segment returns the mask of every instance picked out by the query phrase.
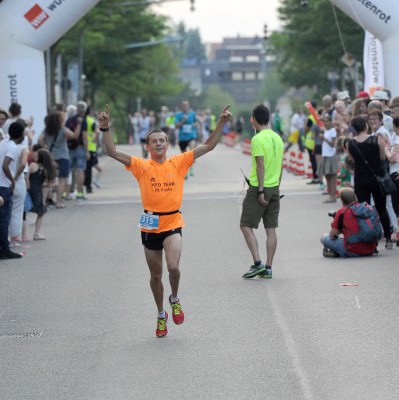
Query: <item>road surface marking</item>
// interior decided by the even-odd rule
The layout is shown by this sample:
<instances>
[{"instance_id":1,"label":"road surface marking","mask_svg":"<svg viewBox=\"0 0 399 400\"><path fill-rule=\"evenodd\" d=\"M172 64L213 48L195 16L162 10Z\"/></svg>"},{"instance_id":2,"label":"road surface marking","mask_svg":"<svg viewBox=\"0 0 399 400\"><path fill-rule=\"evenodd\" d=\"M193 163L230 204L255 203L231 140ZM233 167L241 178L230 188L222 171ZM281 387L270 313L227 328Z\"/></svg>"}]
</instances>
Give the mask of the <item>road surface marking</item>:
<instances>
[{"instance_id":1,"label":"road surface marking","mask_svg":"<svg viewBox=\"0 0 399 400\"><path fill-rule=\"evenodd\" d=\"M360 309L360 304L358 296L355 296L357 307L358 308Z\"/></svg>"}]
</instances>

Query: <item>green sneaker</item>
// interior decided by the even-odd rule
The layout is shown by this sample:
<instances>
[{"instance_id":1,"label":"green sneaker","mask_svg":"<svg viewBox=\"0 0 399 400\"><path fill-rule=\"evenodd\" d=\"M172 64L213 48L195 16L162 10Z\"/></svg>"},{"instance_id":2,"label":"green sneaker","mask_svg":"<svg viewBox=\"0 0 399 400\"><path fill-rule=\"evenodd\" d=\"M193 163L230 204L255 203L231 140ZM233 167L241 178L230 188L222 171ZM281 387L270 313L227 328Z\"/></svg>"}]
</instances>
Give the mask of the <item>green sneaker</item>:
<instances>
[{"instance_id":1,"label":"green sneaker","mask_svg":"<svg viewBox=\"0 0 399 400\"><path fill-rule=\"evenodd\" d=\"M272 269L270 268L266 268L265 271L259 274L258 275L259 278L266 279L271 279L272 277Z\"/></svg>"},{"instance_id":2,"label":"green sneaker","mask_svg":"<svg viewBox=\"0 0 399 400\"><path fill-rule=\"evenodd\" d=\"M252 265L250 268L242 277L248 279L248 278L252 278L259 274L263 272L265 272L265 266L262 264L258 265Z\"/></svg>"}]
</instances>

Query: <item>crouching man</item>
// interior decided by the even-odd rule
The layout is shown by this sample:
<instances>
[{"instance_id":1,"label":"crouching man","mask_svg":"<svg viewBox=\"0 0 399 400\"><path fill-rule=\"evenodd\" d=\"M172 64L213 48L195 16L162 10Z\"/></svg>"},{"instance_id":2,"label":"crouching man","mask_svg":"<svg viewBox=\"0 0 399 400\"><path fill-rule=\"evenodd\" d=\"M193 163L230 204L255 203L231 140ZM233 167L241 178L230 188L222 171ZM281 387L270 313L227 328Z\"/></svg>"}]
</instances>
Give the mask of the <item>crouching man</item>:
<instances>
[{"instance_id":1,"label":"crouching man","mask_svg":"<svg viewBox=\"0 0 399 400\"><path fill-rule=\"evenodd\" d=\"M353 189L348 187L341 188L340 196L343 206L335 213L334 218L331 224L331 229L329 234L324 234L321 239L323 247L323 257L347 257L370 256L377 252L378 240L382 237L382 232L379 217L375 208L365 203L358 203Z\"/></svg>"}]
</instances>

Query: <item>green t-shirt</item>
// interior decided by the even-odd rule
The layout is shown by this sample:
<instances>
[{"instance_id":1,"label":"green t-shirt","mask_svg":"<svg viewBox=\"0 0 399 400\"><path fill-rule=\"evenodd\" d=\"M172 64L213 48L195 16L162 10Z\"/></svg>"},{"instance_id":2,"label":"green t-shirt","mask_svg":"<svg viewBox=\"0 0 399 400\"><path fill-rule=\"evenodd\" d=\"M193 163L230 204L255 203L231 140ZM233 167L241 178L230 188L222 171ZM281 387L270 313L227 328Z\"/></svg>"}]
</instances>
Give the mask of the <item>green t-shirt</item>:
<instances>
[{"instance_id":1,"label":"green t-shirt","mask_svg":"<svg viewBox=\"0 0 399 400\"><path fill-rule=\"evenodd\" d=\"M279 182L282 166L284 147L283 141L279 135L270 129L266 129L257 133L251 140L251 152L252 166L250 176L249 178L251 186L259 187L256 170L256 162L255 157L262 156L264 157L264 166L265 170L263 187L274 187L279 186Z\"/></svg>"}]
</instances>

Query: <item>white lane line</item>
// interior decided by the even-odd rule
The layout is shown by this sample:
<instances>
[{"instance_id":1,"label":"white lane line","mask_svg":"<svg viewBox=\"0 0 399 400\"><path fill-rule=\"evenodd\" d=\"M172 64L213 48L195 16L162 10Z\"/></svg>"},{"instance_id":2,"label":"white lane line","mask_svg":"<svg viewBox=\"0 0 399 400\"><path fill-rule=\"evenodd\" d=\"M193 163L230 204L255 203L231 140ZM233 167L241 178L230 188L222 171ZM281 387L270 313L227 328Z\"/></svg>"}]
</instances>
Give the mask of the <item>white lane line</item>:
<instances>
[{"instance_id":1,"label":"white lane line","mask_svg":"<svg viewBox=\"0 0 399 400\"><path fill-rule=\"evenodd\" d=\"M298 347L291 333L288 325L284 317L277 304L275 297L271 293L270 288L267 292L272 306L272 308L278 324L283 334L284 340L289 354L291 358L293 367L303 393L303 400L312 400L314 399L313 395L311 391L311 386L302 365L297 347Z\"/></svg>"},{"instance_id":2,"label":"white lane line","mask_svg":"<svg viewBox=\"0 0 399 400\"><path fill-rule=\"evenodd\" d=\"M360 305L359 299L357 295L356 294L355 298L358 310L359 309L361 308Z\"/></svg>"}]
</instances>

